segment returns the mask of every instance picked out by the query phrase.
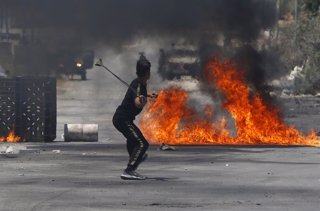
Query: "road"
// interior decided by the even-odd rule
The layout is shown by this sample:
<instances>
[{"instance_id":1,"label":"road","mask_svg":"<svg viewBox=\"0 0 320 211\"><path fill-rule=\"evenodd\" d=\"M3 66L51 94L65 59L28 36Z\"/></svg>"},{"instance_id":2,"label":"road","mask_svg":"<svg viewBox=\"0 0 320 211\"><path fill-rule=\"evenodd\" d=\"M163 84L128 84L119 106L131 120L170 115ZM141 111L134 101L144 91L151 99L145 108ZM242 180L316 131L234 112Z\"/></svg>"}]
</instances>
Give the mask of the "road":
<instances>
[{"instance_id":1,"label":"road","mask_svg":"<svg viewBox=\"0 0 320 211\"><path fill-rule=\"evenodd\" d=\"M94 69L88 74L89 81L72 80L74 81L58 80L58 119L57 140L53 143L25 143L11 144L16 148L23 148L16 158L0 157L0 211L13 211L66 210L70 211L113 210L277 210L301 210L308 211L318 210L320 205L320 149L315 147L237 146L177 146L175 151L161 151L158 146L151 146L148 160L142 164L139 172L149 177L144 181L125 181L120 179L120 175L128 160L123 138L112 126L111 121L115 106L119 104L126 89L105 72ZM288 123L293 124L303 132L317 127L320 119L320 98L314 97L282 98L285 110L284 114ZM62 141L63 123L99 123L99 142L91 143L66 143Z\"/></svg>"}]
</instances>

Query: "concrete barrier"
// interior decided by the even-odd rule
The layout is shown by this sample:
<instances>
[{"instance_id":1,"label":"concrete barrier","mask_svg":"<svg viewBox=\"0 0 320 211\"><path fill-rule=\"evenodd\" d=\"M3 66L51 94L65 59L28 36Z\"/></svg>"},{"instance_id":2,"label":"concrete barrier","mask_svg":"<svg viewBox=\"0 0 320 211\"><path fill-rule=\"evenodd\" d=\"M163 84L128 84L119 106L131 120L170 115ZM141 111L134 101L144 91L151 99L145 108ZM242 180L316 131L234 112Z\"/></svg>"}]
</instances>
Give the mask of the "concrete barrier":
<instances>
[{"instance_id":1,"label":"concrete barrier","mask_svg":"<svg viewBox=\"0 0 320 211\"><path fill-rule=\"evenodd\" d=\"M64 127L64 140L67 142L94 142L98 141L98 124L65 124Z\"/></svg>"}]
</instances>

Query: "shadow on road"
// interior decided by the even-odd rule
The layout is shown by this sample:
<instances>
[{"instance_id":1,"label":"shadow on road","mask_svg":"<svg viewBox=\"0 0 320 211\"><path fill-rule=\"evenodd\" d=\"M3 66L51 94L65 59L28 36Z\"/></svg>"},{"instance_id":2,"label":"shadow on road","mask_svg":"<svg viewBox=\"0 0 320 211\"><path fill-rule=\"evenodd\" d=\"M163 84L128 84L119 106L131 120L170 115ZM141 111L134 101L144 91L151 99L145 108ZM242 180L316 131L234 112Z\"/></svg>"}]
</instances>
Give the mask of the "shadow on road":
<instances>
[{"instance_id":1,"label":"shadow on road","mask_svg":"<svg viewBox=\"0 0 320 211\"><path fill-rule=\"evenodd\" d=\"M178 177L147 177L146 180L150 180L163 181L171 181L179 179Z\"/></svg>"}]
</instances>

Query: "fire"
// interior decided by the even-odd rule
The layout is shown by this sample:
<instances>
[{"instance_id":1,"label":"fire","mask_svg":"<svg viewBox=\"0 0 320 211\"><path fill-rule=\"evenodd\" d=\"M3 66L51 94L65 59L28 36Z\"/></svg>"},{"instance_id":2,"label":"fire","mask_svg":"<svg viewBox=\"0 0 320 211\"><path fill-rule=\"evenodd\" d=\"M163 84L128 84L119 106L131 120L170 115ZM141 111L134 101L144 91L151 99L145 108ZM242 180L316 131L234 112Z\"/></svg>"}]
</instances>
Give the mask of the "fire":
<instances>
[{"instance_id":1,"label":"fire","mask_svg":"<svg viewBox=\"0 0 320 211\"><path fill-rule=\"evenodd\" d=\"M0 142L19 142L21 139L21 137L15 135L15 133L13 129L12 131L10 131L8 136L6 137L2 136L1 138L0 136Z\"/></svg>"},{"instance_id":2,"label":"fire","mask_svg":"<svg viewBox=\"0 0 320 211\"><path fill-rule=\"evenodd\" d=\"M160 91L160 92L156 100L148 106L145 112L143 113L140 126L144 132L145 136L153 143L184 144L200 144L209 143L213 144L216 143L218 136L220 139L231 138L228 131L225 130L226 122L223 118L220 122L211 123L211 118L213 115L213 108L208 105L205 109L204 107L203 115L197 114L195 110L187 107L186 104L188 97L187 92L179 88L171 88Z\"/></svg>"},{"instance_id":3,"label":"fire","mask_svg":"<svg viewBox=\"0 0 320 211\"><path fill-rule=\"evenodd\" d=\"M219 120L212 121L214 118L214 109L211 105L207 105L202 112L197 112L193 109L187 107L188 93L182 89L175 87L168 88L160 91L158 98L149 104L141 116L140 126L146 137L151 143L158 144L162 143L173 144L225 144L248 145L305 145L318 146L320 142L313 131L307 136L305 136L293 127L286 125L279 115L278 108L267 106L263 101L259 94L252 94L249 87L245 82L244 73L236 68L236 66L230 61L222 63L214 59L206 65L205 76L209 83L220 91L224 95L223 108L231 114L236 128L236 135L233 137L228 129L228 121L223 117Z\"/></svg>"}]
</instances>

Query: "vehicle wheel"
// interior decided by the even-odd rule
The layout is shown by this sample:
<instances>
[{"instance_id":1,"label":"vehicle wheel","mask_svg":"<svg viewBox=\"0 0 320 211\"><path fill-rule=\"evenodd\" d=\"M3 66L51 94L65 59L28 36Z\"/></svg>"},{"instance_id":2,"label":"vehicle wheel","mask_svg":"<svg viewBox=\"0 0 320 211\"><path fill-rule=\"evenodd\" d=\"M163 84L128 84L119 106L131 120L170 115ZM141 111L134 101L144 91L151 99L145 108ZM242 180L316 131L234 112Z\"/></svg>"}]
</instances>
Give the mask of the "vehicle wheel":
<instances>
[{"instance_id":1,"label":"vehicle wheel","mask_svg":"<svg viewBox=\"0 0 320 211\"><path fill-rule=\"evenodd\" d=\"M81 72L81 80L87 80L86 74L85 70L82 74Z\"/></svg>"},{"instance_id":2,"label":"vehicle wheel","mask_svg":"<svg viewBox=\"0 0 320 211\"><path fill-rule=\"evenodd\" d=\"M172 73L168 73L166 76L166 79L171 80L175 79L174 78L174 75Z\"/></svg>"}]
</instances>

